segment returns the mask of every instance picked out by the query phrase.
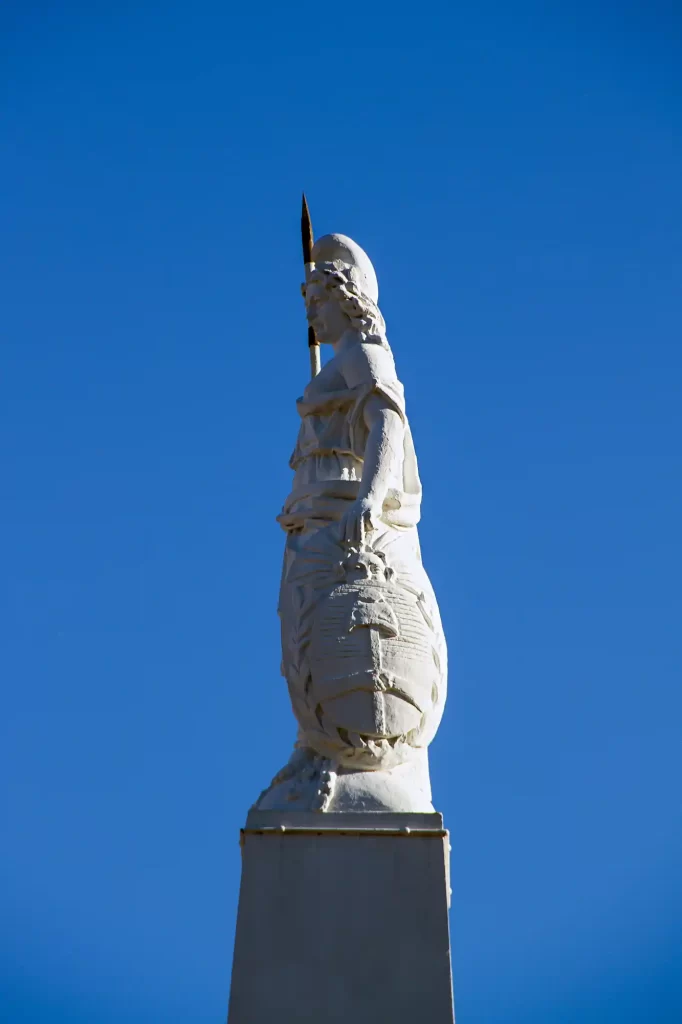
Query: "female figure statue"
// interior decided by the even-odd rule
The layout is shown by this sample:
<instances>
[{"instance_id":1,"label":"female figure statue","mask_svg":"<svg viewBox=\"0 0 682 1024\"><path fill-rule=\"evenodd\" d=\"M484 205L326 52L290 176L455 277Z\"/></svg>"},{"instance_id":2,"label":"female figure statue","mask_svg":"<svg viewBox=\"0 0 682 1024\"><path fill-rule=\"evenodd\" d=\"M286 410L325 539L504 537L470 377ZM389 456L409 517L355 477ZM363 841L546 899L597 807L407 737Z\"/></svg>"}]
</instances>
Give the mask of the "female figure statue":
<instances>
[{"instance_id":1,"label":"female figure statue","mask_svg":"<svg viewBox=\"0 0 682 1024\"><path fill-rule=\"evenodd\" d=\"M356 243L342 235L326 235L314 244L303 290L308 319L319 342L332 345L334 354L296 402L302 425L290 463L294 473L293 488L278 519L287 535L279 603L282 632L283 668L300 731L293 756L256 804L260 809L432 811L426 749L438 727L446 696L446 649L435 597L421 561L417 527L420 514L421 484L403 394L379 309L377 280L370 259Z\"/></svg>"}]
</instances>

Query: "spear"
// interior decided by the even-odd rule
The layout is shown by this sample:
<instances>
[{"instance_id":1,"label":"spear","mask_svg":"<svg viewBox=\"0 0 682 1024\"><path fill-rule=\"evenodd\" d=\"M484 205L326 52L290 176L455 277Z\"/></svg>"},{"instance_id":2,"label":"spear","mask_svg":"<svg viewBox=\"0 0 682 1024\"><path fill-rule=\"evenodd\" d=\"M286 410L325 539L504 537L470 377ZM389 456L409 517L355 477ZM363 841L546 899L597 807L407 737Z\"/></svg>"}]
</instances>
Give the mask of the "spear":
<instances>
[{"instance_id":1,"label":"spear","mask_svg":"<svg viewBox=\"0 0 682 1024\"><path fill-rule=\"evenodd\" d=\"M312 263L313 234L310 215L305 193L303 193L302 200L301 227L303 253L304 265ZM309 325L308 330L308 340L311 375L312 380L320 371L321 367L320 348L315 336L314 328Z\"/></svg>"}]
</instances>

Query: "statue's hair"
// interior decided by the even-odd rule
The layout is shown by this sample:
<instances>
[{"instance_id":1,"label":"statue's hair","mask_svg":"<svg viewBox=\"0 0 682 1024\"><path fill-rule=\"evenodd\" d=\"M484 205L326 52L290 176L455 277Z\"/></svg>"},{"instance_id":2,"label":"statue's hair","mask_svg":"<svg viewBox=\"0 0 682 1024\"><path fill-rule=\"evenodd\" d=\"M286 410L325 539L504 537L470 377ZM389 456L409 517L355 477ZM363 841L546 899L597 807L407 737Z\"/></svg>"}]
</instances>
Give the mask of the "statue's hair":
<instances>
[{"instance_id":1,"label":"statue's hair","mask_svg":"<svg viewBox=\"0 0 682 1024\"><path fill-rule=\"evenodd\" d=\"M378 344L388 349L385 321L377 305L368 295L364 293L352 276L353 266L338 259L331 262L317 262L312 264L307 276L307 284L302 286L302 293L305 299L307 285L321 285L338 303L341 310L349 319L353 328L360 334L364 342Z\"/></svg>"}]
</instances>

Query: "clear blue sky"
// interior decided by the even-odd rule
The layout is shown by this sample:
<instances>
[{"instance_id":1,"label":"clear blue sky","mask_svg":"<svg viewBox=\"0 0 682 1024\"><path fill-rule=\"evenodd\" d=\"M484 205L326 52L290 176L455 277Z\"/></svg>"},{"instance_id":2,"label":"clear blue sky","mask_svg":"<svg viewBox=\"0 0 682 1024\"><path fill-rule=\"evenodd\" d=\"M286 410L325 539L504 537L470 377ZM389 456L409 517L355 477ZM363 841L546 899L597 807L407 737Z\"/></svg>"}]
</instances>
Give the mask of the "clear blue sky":
<instances>
[{"instance_id":1,"label":"clear blue sky","mask_svg":"<svg viewBox=\"0 0 682 1024\"><path fill-rule=\"evenodd\" d=\"M682 185L682 11L672 3L287 4L34 2L6 3L0 30L3 326L2 393L2 768L4 881L0 949L7 1024L209 1024L225 1017L239 876L238 831L249 805L287 757L294 730L279 666L276 602L283 535L274 520L290 484L287 466L307 364L298 228L300 190L306 187L317 232L343 231L367 248L379 272L383 310L407 397L425 490L421 541L443 614L451 655L451 697L431 756L435 799L452 831L454 973L458 1024L675 1024L682 1020L682 628Z\"/></svg>"}]
</instances>

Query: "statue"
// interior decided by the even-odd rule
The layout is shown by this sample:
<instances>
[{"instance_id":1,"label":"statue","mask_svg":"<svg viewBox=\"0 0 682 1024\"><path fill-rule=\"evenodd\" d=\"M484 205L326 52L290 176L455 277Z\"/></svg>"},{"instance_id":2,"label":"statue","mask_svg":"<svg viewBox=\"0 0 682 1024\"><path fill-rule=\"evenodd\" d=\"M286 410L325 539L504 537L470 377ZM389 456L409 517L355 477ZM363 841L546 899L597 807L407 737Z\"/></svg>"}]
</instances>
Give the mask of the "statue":
<instances>
[{"instance_id":1,"label":"statue","mask_svg":"<svg viewBox=\"0 0 682 1024\"><path fill-rule=\"evenodd\" d=\"M367 255L352 239L333 233L320 238L306 254L306 276L302 288L310 330L312 379L296 403L302 422L290 464L294 474L292 489L277 520L287 534L279 602L282 636L282 667L300 732L291 759L256 802L259 810L378 811L432 812L427 749L440 723L446 695L446 647L435 597L422 563L417 528L420 515L421 487L402 386L398 378L379 307L377 277ZM318 343L331 345L334 356L319 370Z\"/></svg>"}]
</instances>

